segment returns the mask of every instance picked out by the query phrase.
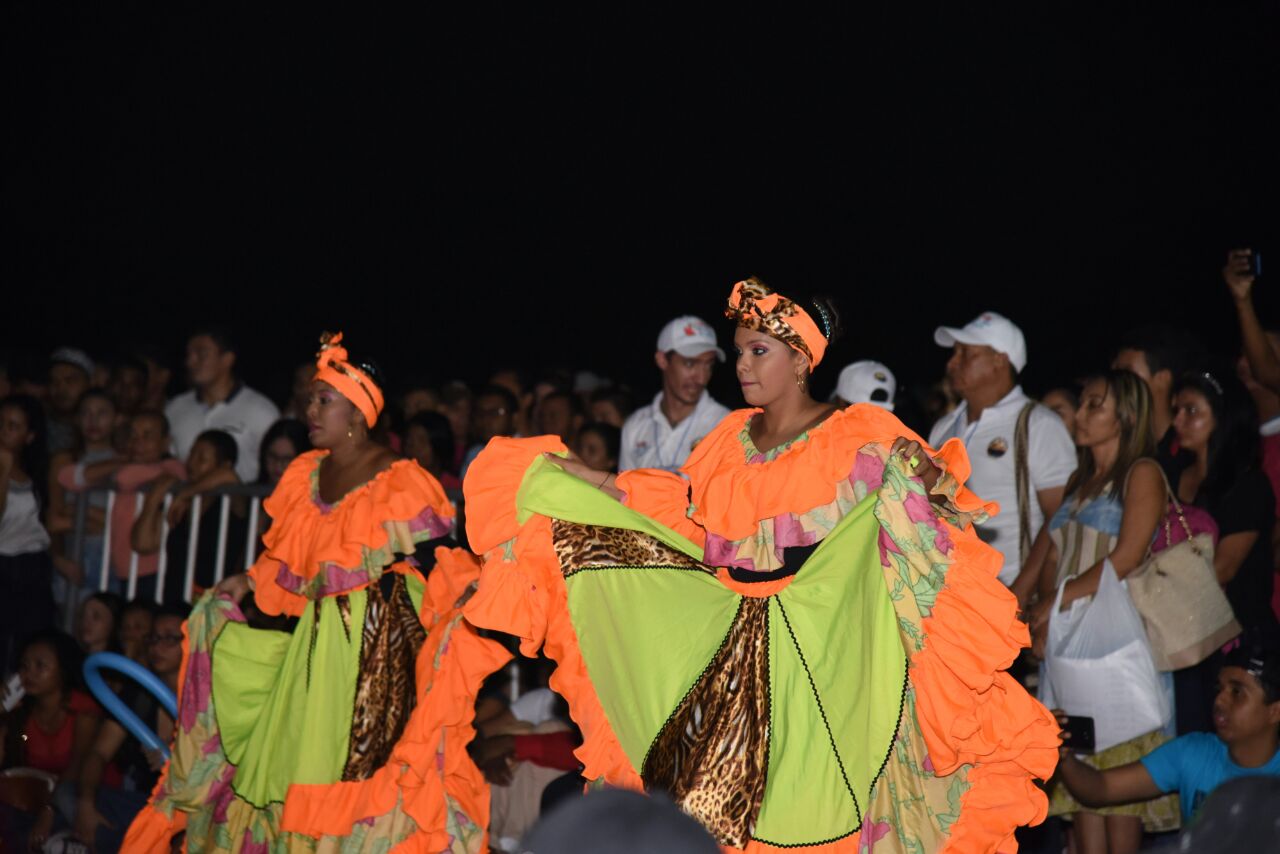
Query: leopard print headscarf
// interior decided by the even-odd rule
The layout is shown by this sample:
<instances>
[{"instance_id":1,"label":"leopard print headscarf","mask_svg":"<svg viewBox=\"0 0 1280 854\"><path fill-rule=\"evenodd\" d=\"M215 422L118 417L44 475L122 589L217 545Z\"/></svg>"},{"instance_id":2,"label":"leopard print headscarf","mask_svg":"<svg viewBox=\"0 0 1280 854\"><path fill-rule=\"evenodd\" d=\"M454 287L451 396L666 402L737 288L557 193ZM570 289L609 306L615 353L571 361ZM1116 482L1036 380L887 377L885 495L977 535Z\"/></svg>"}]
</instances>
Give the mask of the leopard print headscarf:
<instances>
[{"instance_id":1,"label":"leopard print headscarf","mask_svg":"<svg viewBox=\"0 0 1280 854\"><path fill-rule=\"evenodd\" d=\"M724 314L742 327L763 332L781 341L806 356L813 370L821 361L828 346L828 337L805 309L790 299L775 292L764 282L753 276L734 285Z\"/></svg>"}]
</instances>

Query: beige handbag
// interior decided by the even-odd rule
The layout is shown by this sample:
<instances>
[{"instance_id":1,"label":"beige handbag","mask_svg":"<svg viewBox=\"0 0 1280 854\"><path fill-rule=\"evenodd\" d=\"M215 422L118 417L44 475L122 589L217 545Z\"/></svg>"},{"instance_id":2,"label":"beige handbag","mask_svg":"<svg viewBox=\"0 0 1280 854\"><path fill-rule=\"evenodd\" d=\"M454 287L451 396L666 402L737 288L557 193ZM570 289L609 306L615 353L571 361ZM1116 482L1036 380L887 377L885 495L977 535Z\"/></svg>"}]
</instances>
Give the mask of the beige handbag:
<instances>
[{"instance_id":1,"label":"beige handbag","mask_svg":"<svg viewBox=\"0 0 1280 854\"><path fill-rule=\"evenodd\" d=\"M1165 671L1182 669L1198 664L1242 631L1218 580L1213 561L1214 550L1212 536L1207 533L1193 535L1180 502L1170 486L1168 493L1171 506L1165 517L1165 543L1171 542L1170 527L1175 516L1187 535L1187 540L1148 556L1144 564L1126 578L1129 593L1143 620L1157 668Z\"/></svg>"}]
</instances>

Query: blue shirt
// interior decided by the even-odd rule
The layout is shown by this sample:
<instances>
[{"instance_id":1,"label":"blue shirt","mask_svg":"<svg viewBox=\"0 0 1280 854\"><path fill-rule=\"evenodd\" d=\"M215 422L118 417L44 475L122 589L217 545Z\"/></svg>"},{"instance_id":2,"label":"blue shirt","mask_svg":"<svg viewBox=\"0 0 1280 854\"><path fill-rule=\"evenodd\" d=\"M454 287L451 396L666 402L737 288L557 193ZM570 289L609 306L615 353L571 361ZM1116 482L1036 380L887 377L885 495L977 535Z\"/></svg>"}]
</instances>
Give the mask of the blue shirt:
<instances>
[{"instance_id":1,"label":"blue shirt","mask_svg":"<svg viewBox=\"0 0 1280 854\"><path fill-rule=\"evenodd\" d=\"M1179 794L1183 821L1188 821L1199 808L1206 797L1223 782L1240 777L1259 775L1280 776L1280 750L1263 766L1252 768L1241 767L1230 760L1226 744L1214 733L1190 733L1165 744L1140 759L1156 786L1164 793L1175 792Z\"/></svg>"}]
</instances>

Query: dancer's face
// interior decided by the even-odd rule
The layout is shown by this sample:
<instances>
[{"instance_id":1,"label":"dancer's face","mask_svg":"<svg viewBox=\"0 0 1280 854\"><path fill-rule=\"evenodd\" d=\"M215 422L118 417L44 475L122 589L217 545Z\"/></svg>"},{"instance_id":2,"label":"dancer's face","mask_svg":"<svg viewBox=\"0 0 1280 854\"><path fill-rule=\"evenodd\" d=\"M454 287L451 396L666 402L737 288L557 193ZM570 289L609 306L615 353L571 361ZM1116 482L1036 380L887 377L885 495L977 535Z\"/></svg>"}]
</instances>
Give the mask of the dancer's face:
<instances>
[{"instance_id":1,"label":"dancer's face","mask_svg":"<svg viewBox=\"0 0 1280 854\"><path fill-rule=\"evenodd\" d=\"M764 407L791 394L802 394L798 381L803 375L806 365L803 355L782 342L764 333L740 327L735 331L736 374L742 389L743 396L748 405Z\"/></svg>"},{"instance_id":2,"label":"dancer's face","mask_svg":"<svg viewBox=\"0 0 1280 854\"><path fill-rule=\"evenodd\" d=\"M363 416L349 400L328 383L318 380L313 382L311 394L306 413L311 441L316 448L331 449L349 439L349 433L359 433L363 424Z\"/></svg>"}]
</instances>

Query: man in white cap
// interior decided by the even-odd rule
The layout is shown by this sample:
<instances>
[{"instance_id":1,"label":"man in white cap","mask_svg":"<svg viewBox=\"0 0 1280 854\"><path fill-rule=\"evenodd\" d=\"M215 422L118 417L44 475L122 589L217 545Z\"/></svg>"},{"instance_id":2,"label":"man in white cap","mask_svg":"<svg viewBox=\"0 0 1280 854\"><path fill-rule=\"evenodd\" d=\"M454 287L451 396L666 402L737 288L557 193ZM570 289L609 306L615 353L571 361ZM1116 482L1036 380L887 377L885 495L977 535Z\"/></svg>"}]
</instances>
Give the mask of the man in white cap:
<instances>
[{"instance_id":1,"label":"man in white cap","mask_svg":"<svg viewBox=\"0 0 1280 854\"><path fill-rule=\"evenodd\" d=\"M857 403L871 403L893 412L896 389L896 379L887 366L879 362L871 360L862 360L846 366L840 373L831 400L842 409Z\"/></svg>"},{"instance_id":2,"label":"man in white cap","mask_svg":"<svg viewBox=\"0 0 1280 854\"><path fill-rule=\"evenodd\" d=\"M681 316L668 323L658 337L655 361L662 375L662 388L651 404L635 411L622 426L619 471L640 468L660 468L675 472L686 460L694 445L714 428L729 410L711 398L706 391L715 362L725 360L725 353L718 347L714 331L705 321L693 316Z\"/></svg>"},{"instance_id":3,"label":"man in white cap","mask_svg":"<svg viewBox=\"0 0 1280 854\"><path fill-rule=\"evenodd\" d=\"M1077 463L1074 444L1061 419L1051 410L1030 400L1018 384L1018 375L1026 365L1026 343L1019 327L995 312L985 312L962 328L940 327L934 333L937 345L954 348L945 372L962 403L937 422L930 432L929 443L936 448L951 438L959 438L966 446L972 469L967 485L985 500L999 502L1001 512L978 527L980 537L1002 553L1004 561L999 580L1012 586L1044 521L1055 513L1062 502L1064 488ZM1021 596L1030 595L1020 584L1014 590Z\"/></svg>"}]
</instances>

